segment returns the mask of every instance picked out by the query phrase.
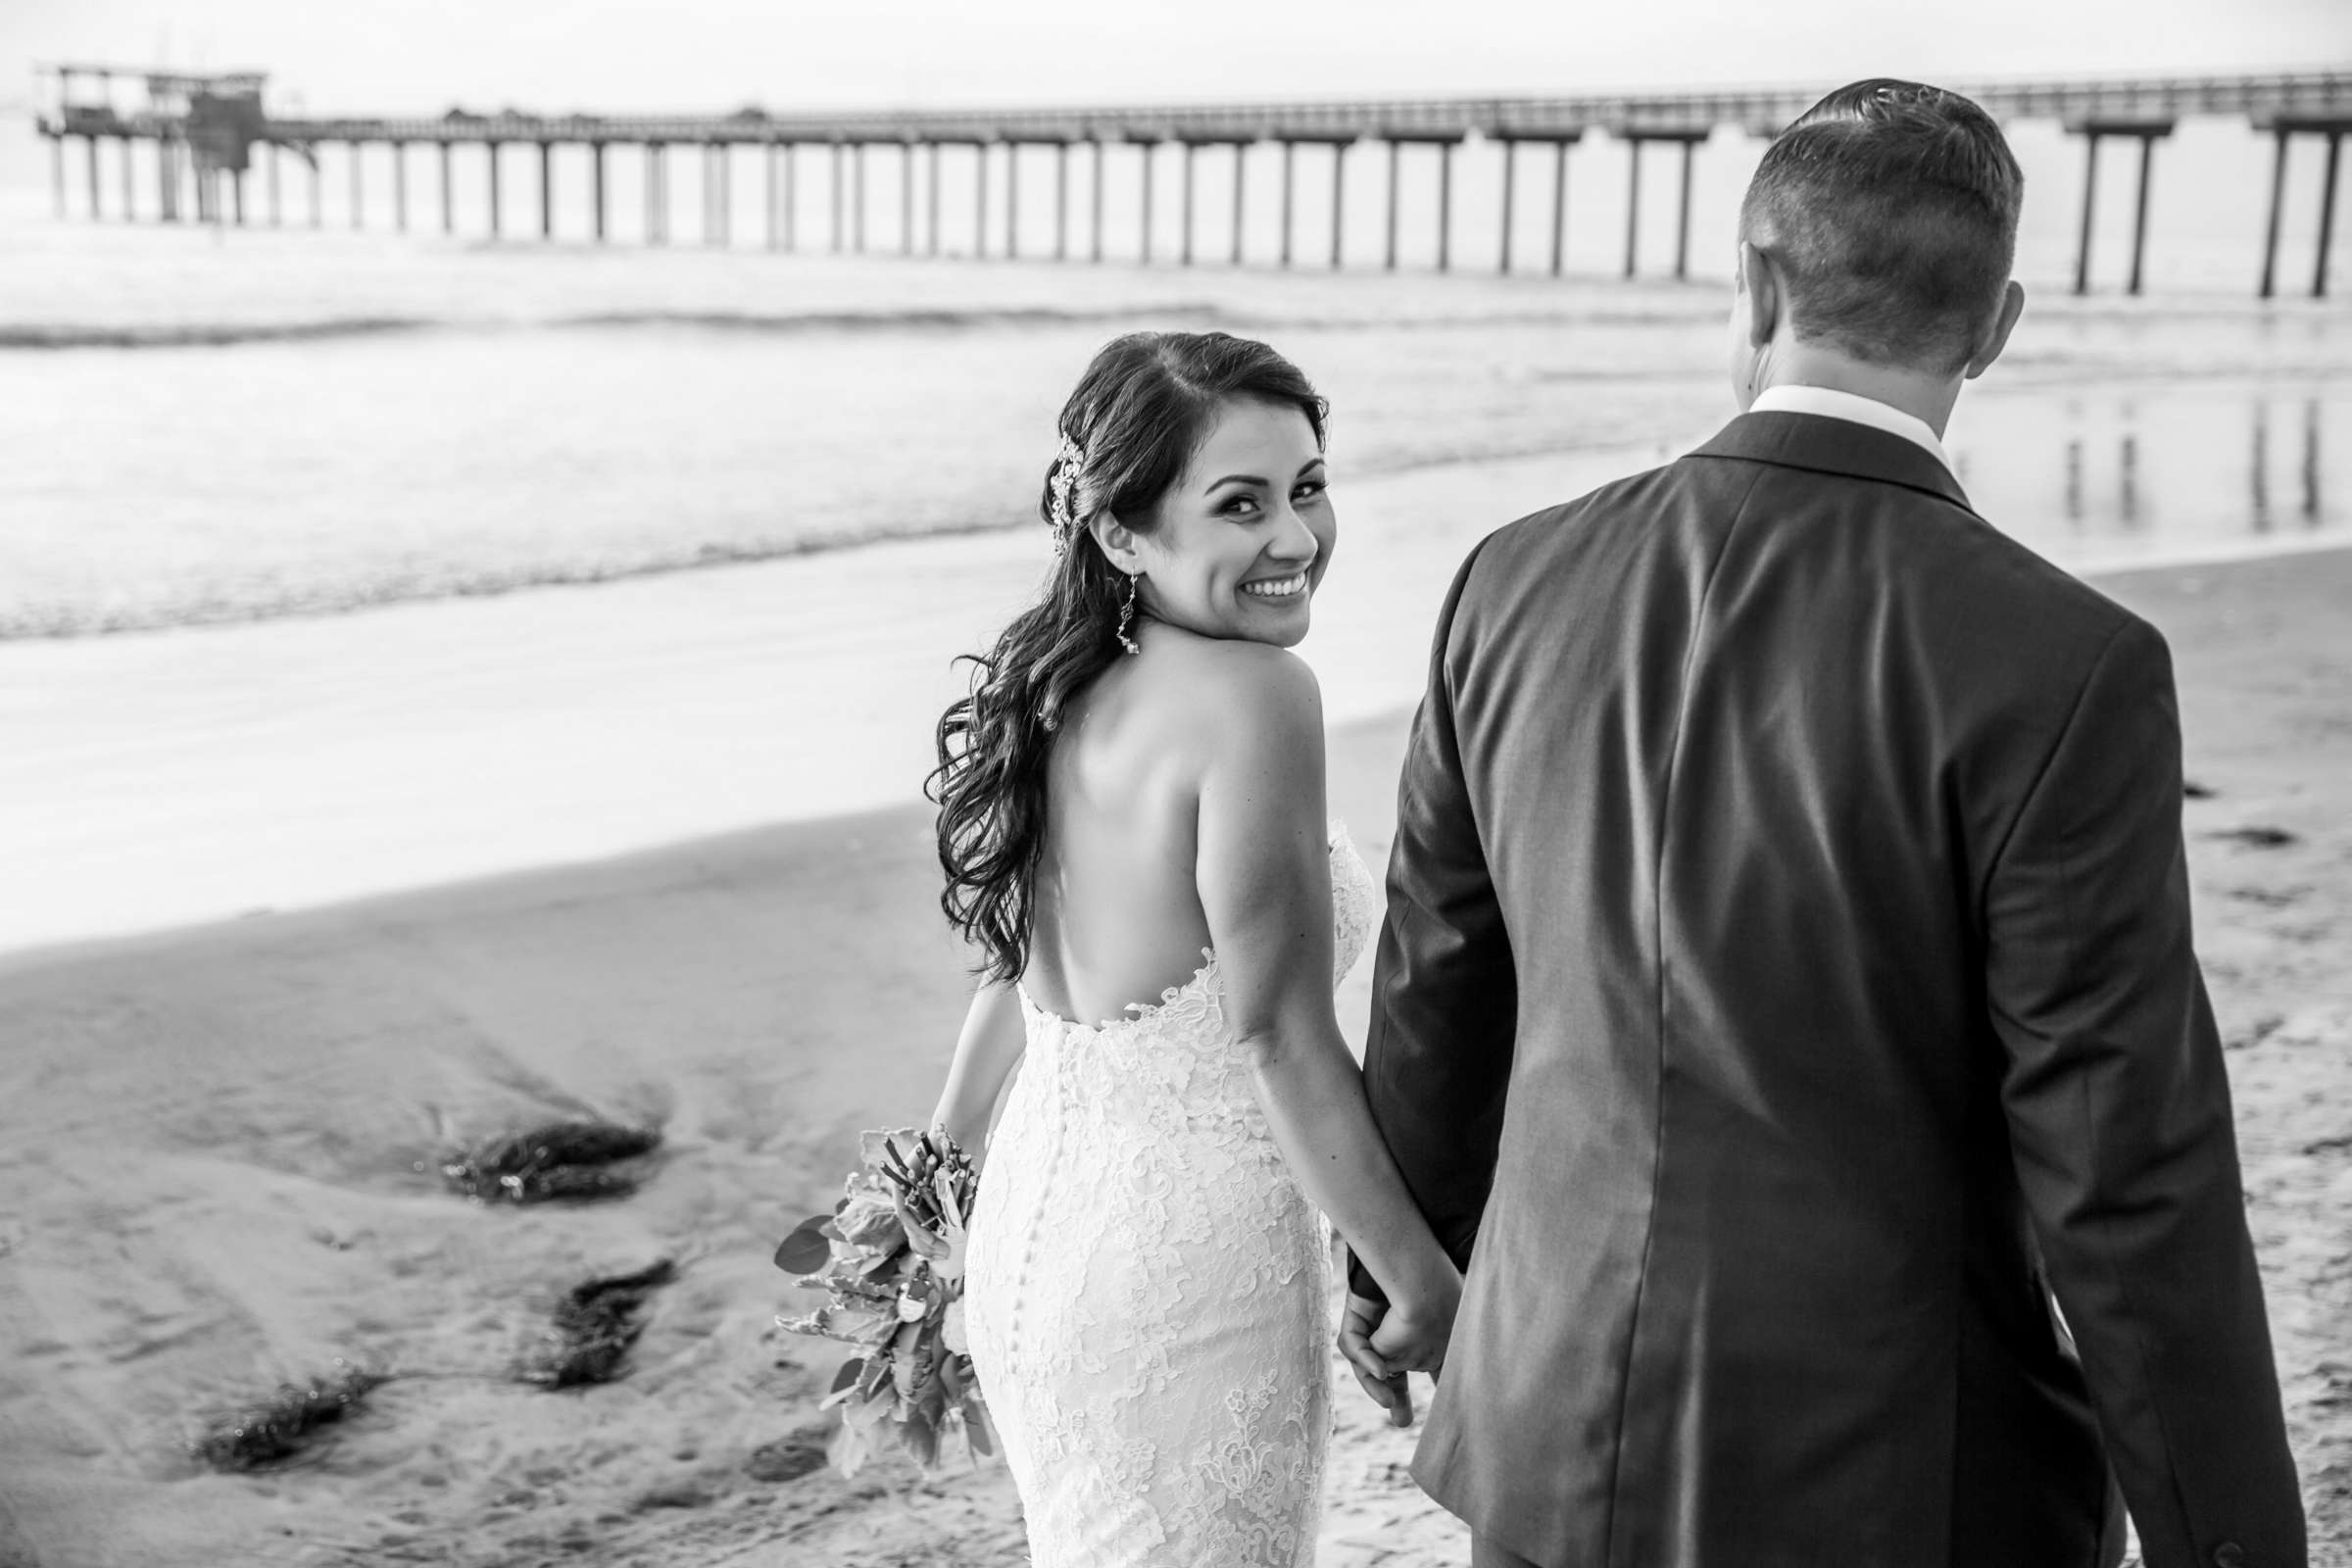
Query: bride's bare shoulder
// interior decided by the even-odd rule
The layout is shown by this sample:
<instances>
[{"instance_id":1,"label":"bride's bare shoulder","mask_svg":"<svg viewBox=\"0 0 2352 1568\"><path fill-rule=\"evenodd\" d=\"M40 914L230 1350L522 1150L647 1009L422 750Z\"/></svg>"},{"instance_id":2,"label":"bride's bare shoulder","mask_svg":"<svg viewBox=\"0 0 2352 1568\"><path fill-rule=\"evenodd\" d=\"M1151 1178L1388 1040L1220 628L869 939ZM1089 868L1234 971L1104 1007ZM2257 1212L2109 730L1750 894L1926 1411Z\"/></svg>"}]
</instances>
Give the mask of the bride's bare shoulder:
<instances>
[{"instance_id":1,"label":"bride's bare shoulder","mask_svg":"<svg viewBox=\"0 0 2352 1568\"><path fill-rule=\"evenodd\" d=\"M1309 664L1287 649L1249 640L1189 637L1168 640L1163 667L1189 720L1225 741L1294 743L1310 736L1319 747L1323 725L1319 685Z\"/></svg>"}]
</instances>

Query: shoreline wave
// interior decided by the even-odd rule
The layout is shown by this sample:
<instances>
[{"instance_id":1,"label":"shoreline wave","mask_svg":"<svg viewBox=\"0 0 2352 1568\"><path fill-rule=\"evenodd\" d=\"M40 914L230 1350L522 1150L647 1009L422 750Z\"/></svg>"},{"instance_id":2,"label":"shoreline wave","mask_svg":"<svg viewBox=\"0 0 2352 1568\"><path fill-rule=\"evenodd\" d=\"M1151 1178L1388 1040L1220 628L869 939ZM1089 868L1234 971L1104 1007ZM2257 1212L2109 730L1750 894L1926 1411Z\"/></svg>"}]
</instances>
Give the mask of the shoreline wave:
<instances>
[{"instance_id":1,"label":"shoreline wave","mask_svg":"<svg viewBox=\"0 0 2352 1568\"><path fill-rule=\"evenodd\" d=\"M395 572L339 581L316 580L289 591L276 583L219 583L206 593L131 606L59 601L0 604L0 648L13 643L51 642L333 615L409 604L490 597L544 588L583 587L623 580L775 562L885 545L1007 532L1037 525L1034 515L1024 513L992 520L916 522L883 529L849 530L697 543L686 549L593 560L552 558L519 564L427 575ZM1472 450L1407 453L1361 465L1355 472L1369 478L1478 465L1554 458L1591 459L1619 453L1639 467L1656 460L1654 442L1566 441L1496 445Z\"/></svg>"},{"instance_id":2,"label":"shoreline wave","mask_svg":"<svg viewBox=\"0 0 2352 1568\"><path fill-rule=\"evenodd\" d=\"M1376 309L1255 309L1208 298L1129 301L1094 307L1042 305L924 306L776 311L672 308L628 308L541 315L367 314L252 320L99 321L0 320L0 354L94 350L170 350L310 343L425 333L481 334L522 331L682 330L767 336L1036 330L1128 322L1263 333L1293 330L1471 331L1503 328L1633 327L1692 324L1721 315L1718 291L1693 287L1687 304L1648 298L1617 305L1588 297L1572 302L1503 306L1473 298L1417 313L1392 314ZM2295 314L2291 303L2253 307L2234 301L2176 298L2160 301L2103 299L2038 301L2037 312L2070 320L2228 319Z\"/></svg>"},{"instance_id":3,"label":"shoreline wave","mask_svg":"<svg viewBox=\"0 0 2352 1568\"><path fill-rule=\"evenodd\" d=\"M1703 311L1551 309L1448 313L1400 318L1360 312L1260 312L1200 299L1124 304L1094 309L1036 306L768 312L674 309L616 310L508 318L454 316L358 316L290 320L137 323L0 322L0 352L218 348L259 344L309 343L411 333L476 333L615 329L676 329L767 336L906 332L1023 331L1130 322L1260 332L1310 329L1444 330L1590 325L1633 326L1686 323L1707 316Z\"/></svg>"}]
</instances>

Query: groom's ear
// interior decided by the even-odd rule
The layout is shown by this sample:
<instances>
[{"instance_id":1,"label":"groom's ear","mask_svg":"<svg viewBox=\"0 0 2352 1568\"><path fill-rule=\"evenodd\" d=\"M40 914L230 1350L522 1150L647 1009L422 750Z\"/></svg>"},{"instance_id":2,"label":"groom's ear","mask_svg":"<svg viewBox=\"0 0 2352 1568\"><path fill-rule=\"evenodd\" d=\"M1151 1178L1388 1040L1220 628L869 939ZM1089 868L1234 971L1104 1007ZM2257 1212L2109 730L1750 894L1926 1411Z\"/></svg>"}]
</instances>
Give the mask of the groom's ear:
<instances>
[{"instance_id":1,"label":"groom's ear","mask_svg":"<svg viewBox=\"0 0 2352 1568\"><path fill-rule=\"evenodd\" d=\"M1779 278L1768 257L1752 243L1743 240L1739 245L1738 271L1740 309L1743 312L1743 330L1749 346L1760 348L1771 342L1779 326L1785 301Z\"/></svg>"},{"instance_id":2,"label":"groom's ear","mask_svg":"<svg viewBox=\"0 0 2352 1568\"><path fill-rule=\"evenodd\" d=\"M2001 305L1984 339L1972 356L1965 371L1966 378L1974 379L1989 368L2003 351L2010 335L2021 316L2025 301L2023 285L2013 279L2006 284Z\"/></svg>"}]
</instances>

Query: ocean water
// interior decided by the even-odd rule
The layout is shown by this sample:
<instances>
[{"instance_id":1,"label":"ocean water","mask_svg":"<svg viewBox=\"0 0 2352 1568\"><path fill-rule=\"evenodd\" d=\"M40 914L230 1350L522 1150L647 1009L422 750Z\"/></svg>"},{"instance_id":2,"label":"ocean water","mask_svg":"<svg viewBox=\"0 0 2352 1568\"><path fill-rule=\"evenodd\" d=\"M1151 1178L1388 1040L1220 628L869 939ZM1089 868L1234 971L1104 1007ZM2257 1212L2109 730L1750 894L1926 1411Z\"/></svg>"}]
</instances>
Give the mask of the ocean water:
<instances>
[{"instance_id":1,"label":"ocean water","mask_svg":"<svg viewBox=\"0 0 2352 1568\"><path fill-rule=\"evenodd\" d=\"M1091 354L1112 334L1141 327L1225 328L1270 338L1331 397L1337 480L1521 456L1613 452L1629 469L1695 443L1725 416L1723 283L1520 276L1014 263L452 240L426 235L53 222L16 202L0 221L0 638L48 637L306 613L771 558L887 538L1030 525L1058 403ZM2198 295L2080 301L2040 288L2005 361L1964 399L1951 441L1975 499L1994 520L2061 560L2132 559L2347 527L2344 466L2352 437L2352 317L2337 303Z\"/></svg>"},{"instance_id":2,"label":"ocean water","mask_svg":"<svg viewBox=\"0 0 2352 1568\"><path fill-rule=\"evenodd\" d=\"M1728 416L1723 280L1622 282L1586 257L1569 278L1379 270L901 260L724 247L505 243L367 231L65 223L0 203L0 866L39 894L0 909L0 952L618 853L762 822L916 802L954 668L1031 591L1046 557L1033 514L1060 398L1102 340L1134 327L1223 327L1270 338L1329 395L1344 558L1307 646L1335 723L1396 712L1418 696L1429 617L1460 555L1488 528L1697 443ZM2034 548L2075 568L2254 554L2352 539L2352 315L2337 301L2254 303L2243 288L2072 300L2044 258L2025 272L2032 303L2007 357L1963 397L1948 442L1979 509Z\"/></svg>"}]
</instances>

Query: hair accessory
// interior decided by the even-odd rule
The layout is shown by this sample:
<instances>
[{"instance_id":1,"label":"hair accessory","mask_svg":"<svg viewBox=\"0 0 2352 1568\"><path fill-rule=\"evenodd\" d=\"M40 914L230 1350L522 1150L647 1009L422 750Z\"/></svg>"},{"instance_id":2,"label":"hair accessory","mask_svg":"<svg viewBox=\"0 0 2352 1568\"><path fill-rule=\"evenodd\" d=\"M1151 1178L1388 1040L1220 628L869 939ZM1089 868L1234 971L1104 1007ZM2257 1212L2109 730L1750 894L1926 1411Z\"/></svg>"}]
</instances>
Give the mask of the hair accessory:
<instances>
[{"instance_id":1,"label":"hair accessory","mask_svg":"<svg viewBox=\"0 0 2352 1568\"><path fill-rule=\"evenodd\" d=\"M1051 523L1054 552L1057 558L1067 553L1076 531L1075 490L1080 470L1084 463L1084 454L1072 438L1064 432L1055 456L1050 480L1053 493L1053 512Z\"/></svg>"}]
</instances>

